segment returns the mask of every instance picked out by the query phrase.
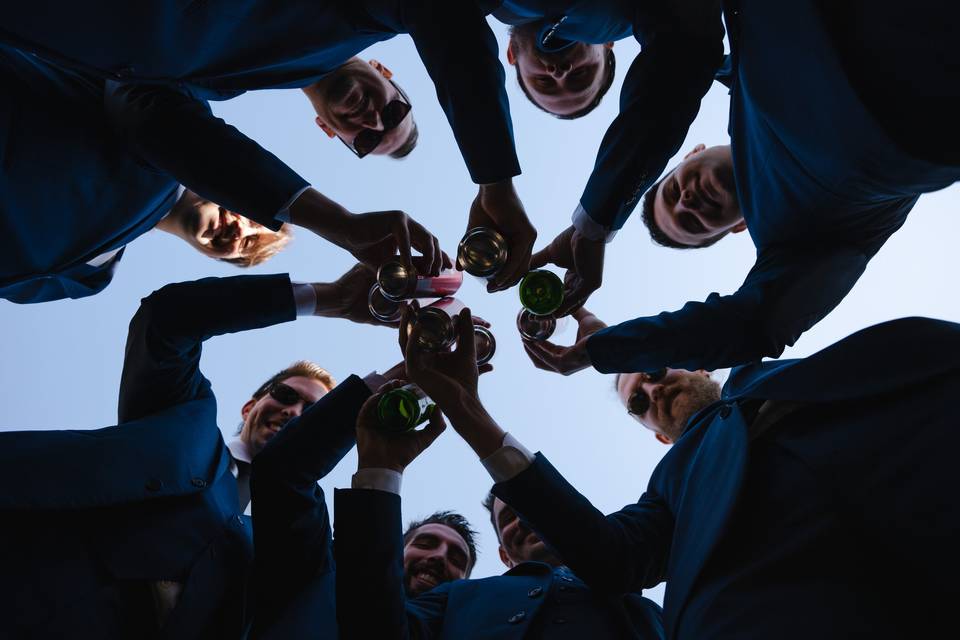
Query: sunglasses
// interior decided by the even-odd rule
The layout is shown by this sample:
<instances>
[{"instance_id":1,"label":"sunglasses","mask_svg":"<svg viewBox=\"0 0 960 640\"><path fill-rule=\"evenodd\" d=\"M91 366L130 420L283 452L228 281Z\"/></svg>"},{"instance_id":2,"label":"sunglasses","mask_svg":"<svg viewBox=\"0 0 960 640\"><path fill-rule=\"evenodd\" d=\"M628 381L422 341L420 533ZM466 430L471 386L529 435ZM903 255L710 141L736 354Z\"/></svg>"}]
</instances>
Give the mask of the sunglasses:
<instances>
[{"instance_id":1,"label":"sunglasses","mask_svg":"<svg viewBox=\"0 0 960 640\"><path fill-rule=\"evenodd\" d=\"M286 406L292 406L302 402L304 407L311 405L314 401L301 396L295 389L281 382L276 382L269 387L267 393L276 401Z\"/></svg>"},{"instance_id":2,"label":"sunglasses","mask_svg":"<svg viewBox=\"0 0 960 640\"><path fill-rule=\"evenodd\" d=\"M412 110L412 106L403 90L394 81L388 80L401 98L392 100L383 107L379 114L383 126L383 130L364 129L356 136L351 144L338 135L338 139L359 158L363 158L373 152L381 143L385 135L398 127Z\"/></svg>"},{"instance_id":3,"label":"sunglasses","mask_svg":"<svg viewBox=\"0 0 960 640\"><path fill-rule=\"evenodd\" d=\"M643 391L642 387L638 386L629 397L627 403L627 410L629 414L641 417L649 410L651 403L649 396ZM648 372L641 374L641 379L642 383L657 383L665 378L667 371L665 367L652 372Z\"/></svg>"}]
</instances>

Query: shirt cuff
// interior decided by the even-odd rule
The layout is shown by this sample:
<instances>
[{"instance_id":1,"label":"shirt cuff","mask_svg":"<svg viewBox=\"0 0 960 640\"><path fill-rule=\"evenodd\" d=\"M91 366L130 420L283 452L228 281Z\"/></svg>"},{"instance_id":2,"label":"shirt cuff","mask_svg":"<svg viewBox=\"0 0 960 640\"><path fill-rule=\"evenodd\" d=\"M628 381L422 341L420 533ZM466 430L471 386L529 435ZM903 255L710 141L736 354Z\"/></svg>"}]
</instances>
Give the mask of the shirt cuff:
<instances>
[{"instance_id":1,"label":"shirt cuff","mask_svg":"<svg viewBox=\"0 0 960 640\"><path fill-rule=\"evenodd\" d=\"M401 486L402 474L392 469L380 468L365 468L359 470L352 476L351 485L353 489L369 489L387 492L399 495Z\"/></svg>"},{"instance_id":2,"label":"shirt cuff","mask_svg":"<svg viewBox=\"0 0 960 640\"><path fill-rule=\"evenodd\" d=\"M618 230L606 228L592 219L583 207L581 202L579 203L572 216L572 224L583 236L590 240L598 241L611 242L617 234Z\"/></svg>"},{"instance_id":3,"label":"shirt cuff","mask_svg":"<svg viewBox=\"0 0 960 640\"><path fill-rule=\"evenodd\" d=\"M290 213L290 208L303 193L313 186L308 184L299 190L291 197L280 211L274 216L276 220L286 223L291 222Z\"/></svg>"},{"instance_id":4,"label":"shirt cuff","mask_svg":"<svg viewBox=\"0 0 960 640\"><path fill-rule=\"evenodd\" d=\"M296 282L291 282L296 307L296 312L297 316L315 315L316 310L317 301L316 292L312 284Z\"/></svg>"},{"instance_id":5,"label":"shirt cuff","mask_svg":"<svg viewBox=\"0 0 960 640\"><path fill-rule=\"evenodd\" d=\"M386 384L387 380L385 377L375 371L374 371L363 378L363 381L372 394L377 392L380 387Z\"/></svg>"},{"instance_id":6,"label":"shirt cuff","mask_svg":"<svg viewBox=\"0 0 960 640\"><path fill-rule=\"evenodd\" d=\"M534 455L508 432L504 437L501 447L481 462L495 483L503 482L511 479L528 468L534 461Z\"/></svg>"}]
</instances>

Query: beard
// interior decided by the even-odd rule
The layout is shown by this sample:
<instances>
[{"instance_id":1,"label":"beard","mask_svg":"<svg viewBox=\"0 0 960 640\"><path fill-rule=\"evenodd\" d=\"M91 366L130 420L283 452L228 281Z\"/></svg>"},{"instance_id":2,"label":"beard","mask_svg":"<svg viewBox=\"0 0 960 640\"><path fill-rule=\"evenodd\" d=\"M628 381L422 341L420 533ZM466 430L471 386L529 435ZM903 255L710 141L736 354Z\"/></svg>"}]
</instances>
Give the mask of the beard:
<instances>
[{"instance_id":1,"label":"beard","mask_svg":"<svg viewBox=\"0 0 960 640\"><path fill-rule=\"evenodd\" d=\"M673 416L673 422L670 426L668 435L675 441L681 436L689 421L696 413L720 399L720 385L711 378L697 375L689 378L689 385L682 391L683 397Z\"/></svg>"},{"instance_id":2,"label":"beard","mask_svg":"<svg viewBox=\"0 0 960 640\"><path fill-rule=\"evenodd\" d=\"M417 562L404 569L403 584L405 593L408 598L414 598L433 589L439 585L454 579L446 573L445 569L429 562ZM430 575L436 583L432 585L422 586L418 577L425 573Z\"/></svg>"}]
</instances>

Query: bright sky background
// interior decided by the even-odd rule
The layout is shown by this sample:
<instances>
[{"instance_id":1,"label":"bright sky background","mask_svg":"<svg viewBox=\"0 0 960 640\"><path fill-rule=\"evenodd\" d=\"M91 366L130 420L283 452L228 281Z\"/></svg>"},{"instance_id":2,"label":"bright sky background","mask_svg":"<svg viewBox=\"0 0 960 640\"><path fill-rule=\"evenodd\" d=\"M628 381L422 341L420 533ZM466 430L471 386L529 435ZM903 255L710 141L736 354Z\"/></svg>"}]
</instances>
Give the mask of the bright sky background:
<instances>
[{"instance_id":1,"label":"bright sky background","mask_svg":"<svg viewBox=\"0 0 960 640\"><path fill-rule=\"evenodd\" d=\"M213 262L174 237L155 230L129 245L113 283L102 294L81 300L22 306L0 301L0 407L0 429L92 429L115 424L118 388L127 326L142 297L169 282L243 273L233 266ZM403 162L374 156L360 161L315 126L310 105L299 90L254 92L214 106L215 112L279 156L320 190L355 212L401 209L428 226L451 256L464 230L468 207L475 193L428 77L409 38L403 36L374 47L364 54L386 63L410 97L420 130L419 147ZM612 391L612 377L588 370L566 378L536 370L524 354L514 323L519 304L515 290L488 296L477 281L467 278L459 297L492 324L498 344L494 371L481 379L481 395L494 417L532 450L541 450L562 473L600 509L609 512L637 499L666 448L626 415ZM958 187L921 198L905 227L890 239L844 302L783 355L788 358L808 355L859 329L892 318L914 315L960 320L952 259ZM401 359L393 330L318 318L303 318L273 328L211 339L205 346L202 367L217 393L220 427L228 438L238 425L240 408L263 379L297 359L312 359L340 378L387 368ZM753 262L754 251L747 233L732 237L707 250L678 252L652 245L637 212L608 248L603 286L587 306L608 323L679 308L687 301L736 290ZM557 121L528 104L508 67L507 86L523 173L514 183L539 234L538 249L568 226L606 127L616 114L620 83L639 46L632 40L616 43L619 70L613 87L600 109L577 121ZM475 456L451 428L406 471L402 491L404 520L451 508L464 513L480 532L480 555L474 578L502 573L495 536L480 503L491 483ZM299 281L332 281L352 265L351 255L302 230L284 253L247 273L288 272ZM725 88L716 83L706 98L681 153L698 144L727 144L728 101ZM333 487L348 487L357 461L353 452L321 483L331 508ZM494 22L503 55L507 30ZM575 332L572 323L557 341L570 342ZM660 602L662 586L646 594Z\"/></svg>"}]
</instances>

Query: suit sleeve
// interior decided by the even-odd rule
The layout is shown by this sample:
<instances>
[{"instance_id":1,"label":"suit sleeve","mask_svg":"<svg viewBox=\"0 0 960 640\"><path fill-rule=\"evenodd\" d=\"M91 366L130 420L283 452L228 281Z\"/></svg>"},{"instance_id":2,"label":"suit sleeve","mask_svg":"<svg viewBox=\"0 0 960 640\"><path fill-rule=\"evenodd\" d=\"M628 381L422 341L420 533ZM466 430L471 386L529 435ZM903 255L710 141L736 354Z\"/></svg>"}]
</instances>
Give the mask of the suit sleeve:
<instances>
[{"instance_id":1,"label":"suit sleeve","mask_svg":"<svg viewBox=\"0 0 960 640\"><path fill-rule=\"evenodd\" d=\"M778 357L786 346L794 344L801 334L819 321L841 302L863 273L870 257L853 247L796 248L772 248L761 251L755 265L740 288L733 295L723 296L713 292L704 302L689 302L680 310L627 321L600 331L588 338L587 347L593 366L602 373L651 371L663 367L693 370L701 369L712 370L753 362L765 357Z\"/></svg>"},{"instance_id":2,"label":"suit sleeve","mask_svg":"<svg viewBox=\"0 0 960 640\"><path fill-rule=\"evenodd\" d=\"M426 69L434 83L439 101L451 127L473 182L480 184L497 182L520 174L520 168L514 145L512 123L504 83L505 75L498 57L497 43L482 11L475 1L424 0L407 12L405 23Z\"/></svg>"},{"instance_id":3,"label":"suit sleeve","mask_svg":"<svg viewBox=\"0 0 960 640\"><path fill-rule=\"evenodd\" d=\"M289 277L285 274L265 276L241 276L226 278L210 278L167 285L143 299L129 326L119 397L119 423L127 422L178 404L211 394L210 383L200 372L199 364L203 342L213 336L265 327L296 319L296 309Z\"/></svg>"},{"instance_id":4,"label":"suit sleeve","mask_svg":"<svg viewBox=\"0 0 960 640\"><path fill-rule=\"evenodd\" d=\"M309 610L334 616L333 594L310 588L312 582L326 583L333 568L332 532L324 495L316 483L331 471L355 444L355 422L362 405L371 394L365 383L355 375L341 383L281 430L255 458L251 468L251 488L254 508L253 528L256 553L254 568L255 613L253 637L258 637L272 627L288 603L295 602L305 590L312 590L323 602L303 603Z\"/></svg>"},{"instance_id":5,"label":"suit sleeve","mask_svg":"<svg viewBox=\"0 0 960 640\"><path fill-rule=\"evenodd\" d=\"M278 230L283 223L275 218L296 193L309 184L274 155L213 114L206 102L170 88L151 85L119 84L111 81L107 83L105 98L108 114L114 126L136 154L147 164L170 175L192 191L219 205L248 217L273 230Z\"/></svg>"},{"instance_id":6,"label":"suit sleeve","mask_svg":"<svg viewBox=\"0 0 960 640\"><path fill-rule=\"evenodd\" d=\"M673 532L674 520L666 504L649 491L637 503L605 516L561 476L542 454L537 453L533 464L514 478L494 485L493 493L516 511L558 555L569 568L595 590L612 595L638 591L655 585L664 580ZM542 499L549 494L550 500Z\"/></svg>"},{"instance_id":7,"label":"suit sleeve","mask_svg":"<svg viewBox=\"0 0 960 640\"><path fill-rule=\"evenodd\" d=\"M361 489L335 491L335 548L337 596L337 617L341 639L351 640L416 638L422 640L439 637L447 601L446 584L411 601L406 600L403 583L403 548L400 497L389 492Z\"/></svg>"},{"instance_id":8,"label":"suit sleeve","mask_svg":"<svg viewBox=\"0 0 960 640\"><path fill-rule=\"evenodd\" d=\"M594 167L580 200L583 212L597 225L612 232L621 229L642 195L662 173L668 160L677 153L723 59L723 29L719 3L714 0L689 0L669 3L643 2L634 19L634 32L643 49L627 72L621 92L619 113L603 137Z\"/></svg>"}]
</instances>

